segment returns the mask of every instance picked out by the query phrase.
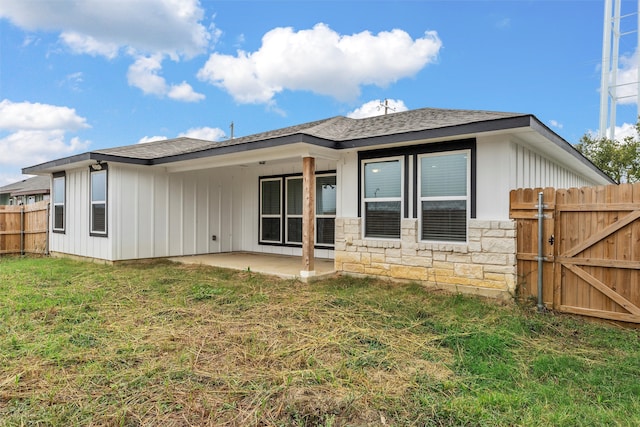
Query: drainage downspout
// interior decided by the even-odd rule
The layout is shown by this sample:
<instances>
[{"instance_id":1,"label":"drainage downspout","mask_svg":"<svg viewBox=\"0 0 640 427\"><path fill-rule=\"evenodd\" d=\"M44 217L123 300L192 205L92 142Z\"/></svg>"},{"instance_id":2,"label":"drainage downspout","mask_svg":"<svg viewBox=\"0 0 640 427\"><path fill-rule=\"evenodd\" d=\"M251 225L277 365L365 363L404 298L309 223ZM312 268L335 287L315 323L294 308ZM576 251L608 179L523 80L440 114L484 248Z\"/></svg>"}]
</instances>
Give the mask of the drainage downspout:
<instances>
[{"instance_id":1,"label":"drainage downspout","mask_svg":"<svg viewBox=\"0 0 640 427\"><path fill-rule=\"evenodd\" d=\"M543 263L544 259L543 246L543 229L544 215L543 192L539 192L538 195L538 254L537 258L538 264L538 272L537 289L538 297L537 308L539 312L544 311L543 296Z\"/></svg>"}]
</instances>

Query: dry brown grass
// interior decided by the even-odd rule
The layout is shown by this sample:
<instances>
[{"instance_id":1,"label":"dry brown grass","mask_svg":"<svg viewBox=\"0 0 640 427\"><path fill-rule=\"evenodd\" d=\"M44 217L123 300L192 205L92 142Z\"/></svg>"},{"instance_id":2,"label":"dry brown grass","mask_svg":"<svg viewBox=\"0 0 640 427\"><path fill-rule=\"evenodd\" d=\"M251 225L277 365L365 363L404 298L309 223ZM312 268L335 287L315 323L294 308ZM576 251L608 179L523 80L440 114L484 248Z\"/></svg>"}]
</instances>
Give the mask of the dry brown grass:
<instances>
[{"instance_id":1,"label":"dry brown grass","mask_svg":"<svg viewBox=\"0 0 640 427\"><path fill-rule=\"evenodd\" d=\"M551 324L515 318L517 309L488 304L469 298L456 298L424 292L417 286L400 286L369 280L337 278L310 285L242 272L160 263L108 267L75 263L62 260L1 260L0 281L13 285L0 287L0 298L7 303L1 312L0 377L0 425L179 426L346 426L397 425L526 424L529 415L513 415L513 406L537 397L518 395L522 379L504 380L501 374L469 374L464 358L495 358L510 373L526 365L514 356L532 349L551 358L561 356L563 347L539 331ZM486 340L474 341L476 327L482 330L504 322L525 325L521 336L508 331L486 332ZM488 396L498 384L508 390L496 397L503 407L486 410ZM597 363L596 348L575 346L576 352ZM568 334L562 324L557 331ZM488 390L484 382L495 381ZM476 353L467 353L480 345Z\"/></svg>"}]
</instances>

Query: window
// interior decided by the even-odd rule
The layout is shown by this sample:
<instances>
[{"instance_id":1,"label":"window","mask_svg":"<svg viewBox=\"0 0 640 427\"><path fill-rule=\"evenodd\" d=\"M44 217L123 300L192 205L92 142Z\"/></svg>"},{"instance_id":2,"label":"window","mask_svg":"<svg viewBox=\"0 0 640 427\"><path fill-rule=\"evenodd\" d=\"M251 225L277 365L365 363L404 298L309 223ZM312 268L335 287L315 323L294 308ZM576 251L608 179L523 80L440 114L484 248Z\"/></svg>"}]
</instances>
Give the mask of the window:
<instances>
[{"instance_id":1,"label":"window","mask_svg":"<svg viewBox=\"0 0 640 427\"><path fill-rule=\"evenodd\" d=\"M421 240L456 242L467 242L467 225L469 198L469 164L470 151L443 153L420 156L420 174L419 185L421 232Z\"/></svg>"},{"instance_id":2,"label":"window","mask_svg":"<svg viewBox=\"0 0 640 427\"><path fill-rule=\"evenodd\" d=\"M97 236L107 236L107 174L106 165L102 164L100 170L91 169L90 174L90 234Z\"/></svg>"},{"instance_id":3,"label":"window","mask_svg":"<svg viewBox=\"0 0 640 427\"><path fill-rule=\"evenodd\" d=\"M336 205L336 175L328 175L326 176L320 176L316 177L316 244L320 245L334 245L335 241L335 227Z\"/></svg>"},{"instance_id":4,"label":"window","mask_svg":"<svg viewBox=\"0 0 640 427\"><path fill-rule=\"evenodd\" d=\"M303 200L303 178L299 175L260 178L260 243L279 245L301 246L302 242ZM336 196L336 175L332 173L323 173L315 176L316 194L315 242L318 247L334 246L335 236Z\"/></svg>"},{"instance_id":5,"label":"window","mask_svg":"<svg viewBox=\"0 0 640 427\"><path fill-rule=\"evenodd\" d=\"M281 184L282 180L280 178L276 179L266 179L261 181L260 198L260 242L281 243L281 221L282 217L281 212L282 201L281 192Z\"/></svg>"},{"instance_id":6,"label":"window","mask_svg":"<svg viewBox=\"0 0 640 427\"><path fill-rule=\"evenodd\" d=\"M64 173L59 174L54 174L52 190L53 190L53 232L65 233L65 201L66 197L65 190L65 184L66 178Z\"/></svg>"},{"instance_id":7,"label":"window","mask_svg":"<svg viewBox=\"0 0 640 427\"><path fill-rule=\"evenodd\" d=\"M286 182L287 192L287 221L287 233L286 242L301 244L302 242L303 195L303 182L302 178L287 178Z\"/></svg>"},{"instance_id":8,"label":"window","mask_svg":"<svg viewBox=\"0 0 640 427\"><path fill-rule=\"evenodd\" d=\"M402 214L403 170L400 158L380 161L372 161L364 163L364 197L363 201L364 219L364 235L368 238L400 238L400 226Z\"/></svg>"}]
</instances>

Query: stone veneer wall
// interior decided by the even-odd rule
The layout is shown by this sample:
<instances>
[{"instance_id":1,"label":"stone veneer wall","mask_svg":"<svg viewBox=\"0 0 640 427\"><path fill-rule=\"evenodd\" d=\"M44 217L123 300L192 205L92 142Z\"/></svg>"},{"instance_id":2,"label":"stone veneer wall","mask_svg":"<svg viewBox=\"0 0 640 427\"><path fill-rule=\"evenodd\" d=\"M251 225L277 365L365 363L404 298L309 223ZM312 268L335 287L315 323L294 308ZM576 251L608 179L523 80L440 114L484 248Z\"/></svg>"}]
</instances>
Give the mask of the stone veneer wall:
<instances>
[{"instance_id":1,"label":"stone veneer wall","mask_svg":"<svg viewBox=\"0 0 640 427\"><path fill-rule=\"evenodd\" d=\"M421 282L430 287L456 292L470 293L506 299L511 299L515 292L516 280L516 228L514 221L503 221L469 220L468 244L448 244L423 242L419 241L418 219L403 219L401 225L401 240L385 240L365 239L361 237L362 229L361 218L337 218L335 240L335 269L348 274L383 277L393 279Z\"/></svg>"}]
</instances>

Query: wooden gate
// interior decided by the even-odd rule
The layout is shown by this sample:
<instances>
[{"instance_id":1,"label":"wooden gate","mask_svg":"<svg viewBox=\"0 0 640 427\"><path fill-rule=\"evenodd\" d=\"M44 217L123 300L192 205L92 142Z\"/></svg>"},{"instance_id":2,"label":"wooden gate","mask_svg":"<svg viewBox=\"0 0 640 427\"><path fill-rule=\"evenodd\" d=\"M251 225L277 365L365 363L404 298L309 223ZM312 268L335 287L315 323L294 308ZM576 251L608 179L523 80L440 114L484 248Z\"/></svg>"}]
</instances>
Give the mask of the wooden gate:
<instances>
[{"instance_id":1,"label":"wooden gate","mask_svg":"<svg viewBox=\"0 0 640 427\"><path fill-rule=\"evenodd\" d=\"M0 254L23 254L27 253L44 254L48 254L48 233L49 201L42 201L34 204L15 206L0 206Z\"/></svg>"},{"instance_id":2,"label":"wooden gate","mask_svg":"<svg viewBox=\"0 0 640 427\"><path fill-rule=\"evenodd\" d=\"M547 307L558 311L640 324L640 184L621 184L608 186L573 188L567 190L543 189L521 189L512 191L510 195L511 204L510 217L517 220L517 261L519 289L523 297L537 297L538 265L538 193L542 190L544 199L543 260L543 302Z\"/></svg>"}]
</instances>

